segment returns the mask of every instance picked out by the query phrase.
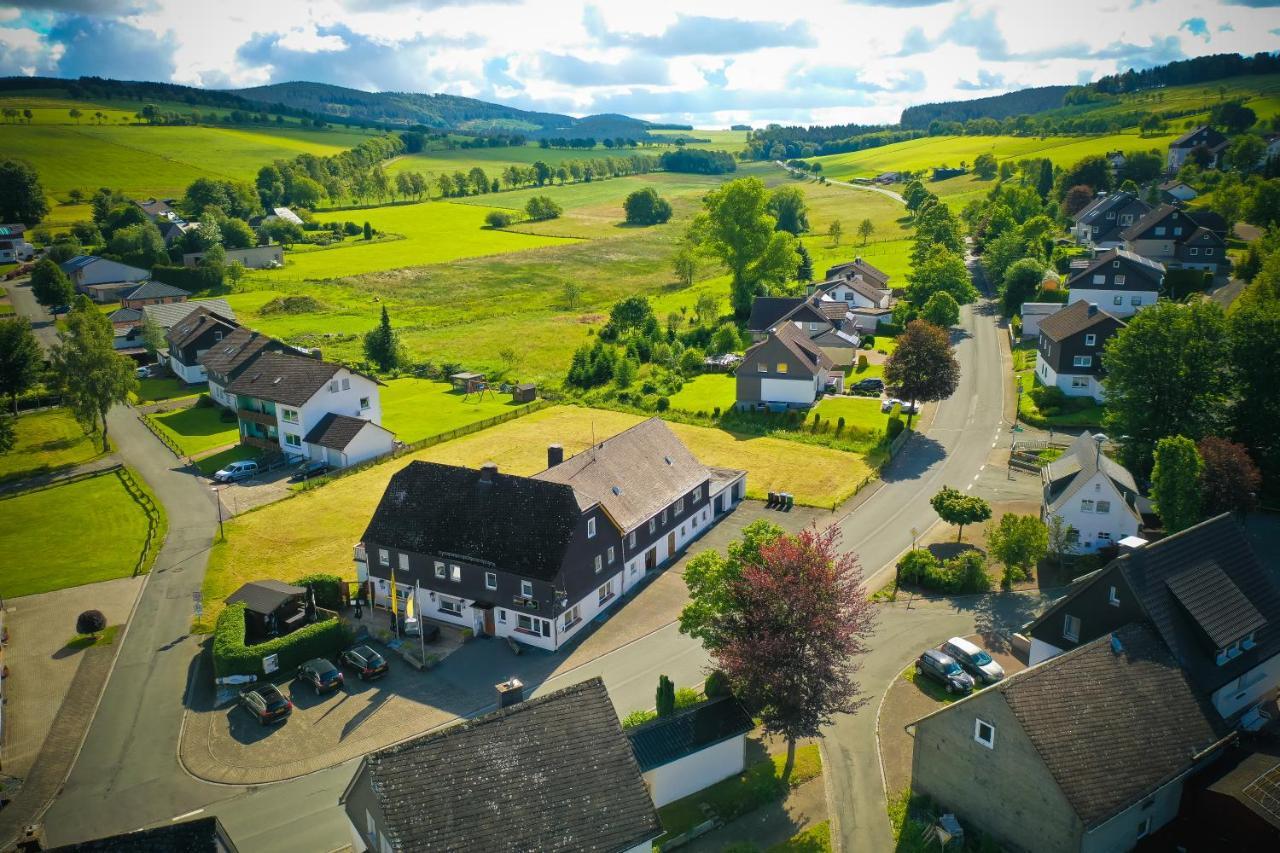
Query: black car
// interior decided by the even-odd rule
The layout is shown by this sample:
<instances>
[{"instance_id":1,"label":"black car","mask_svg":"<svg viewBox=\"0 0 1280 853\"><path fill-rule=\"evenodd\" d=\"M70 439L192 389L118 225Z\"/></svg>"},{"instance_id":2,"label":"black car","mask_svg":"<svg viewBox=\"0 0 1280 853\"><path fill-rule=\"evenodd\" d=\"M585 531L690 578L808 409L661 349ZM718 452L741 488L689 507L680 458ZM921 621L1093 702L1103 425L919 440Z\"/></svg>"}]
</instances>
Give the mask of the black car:
<instances>
[{"instance_id":1,"label":"black car","mask_svg":"<svg viewBox=\"0 0 1280 853\"><path fill-rule=\"evenodd\" d=\"M941 651L930 649L922 653L915 665L916 675L930 678L944 685L947 692L966 694L974 689L974 680L960 665L956 660Z\"/></svg>"},{"instance_id":2,"label":"black car","mask_svg":"<svg viewBox=\"0 0 1280 853\"><path fill-rule=\"evenodd\" d=\"M859 381L852 386L853 391L876 392L882 392L884 388L884 381L880 378L867 378Z\"/></svg>"},{"instance_id":3,"label":"black car","mask_svg":"<svg viewBox=\"0 0 1280 853\"><path fill-rule=\"evenodd\" d=\"M386 674L389 669L387 662L379 653L366 645L360 645L344 651L340 655L340 663L344 666L354 669L361 680L367 680L379 678Z\"/></svg>"},{"instance_id":4,"label":"black car","mask_svg":"<svg viewBox=\"0 0 1280 853\"><path fill-rule=\"evenodd\" d=\"M240 691L240 704L256 717L259 723L264 726L270 723L284 720L291 712L292 704L273 683L263 683L249 686Z\"/></svg>"},{"instance_id":5,"label":"black car","mask_svg":"<svg viewBox=\"0 0 1280 853\"><path fill-rule=\"evenodd\" d=\"M334 665L325 659L315 658L304 663L297 669L297 678L311 684L317 695L327 691L340 689L344 684L344 676Z\"/></svg>"},{"instance_id":6,"label":"black car","mask_svg":"<svg viewBox=\"0 0 1280 853\"><path fill-rule=\"evenodd\" d=\"M290 479L294 482L302 482L314 477L324 475L329 469L328 463L321 461L313 461L307 463L302 466L294 473Z\"/></svg>"}]
</instances>

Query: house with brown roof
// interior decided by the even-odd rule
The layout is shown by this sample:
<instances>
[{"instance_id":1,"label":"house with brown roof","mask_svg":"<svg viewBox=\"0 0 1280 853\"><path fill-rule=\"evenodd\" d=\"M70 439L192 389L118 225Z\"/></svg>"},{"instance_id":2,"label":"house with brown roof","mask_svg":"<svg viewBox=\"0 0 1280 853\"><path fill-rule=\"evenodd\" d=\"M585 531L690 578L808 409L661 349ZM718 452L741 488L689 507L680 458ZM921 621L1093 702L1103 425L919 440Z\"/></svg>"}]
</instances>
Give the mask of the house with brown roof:
<instances>
[{"instance_id":1,"label":"house with brown roof","mask_svg":"<svg viewBox=\"0 0 1280 853\"><path fill-rule=\"evenodd\" d=\"M1123 244L1122 232L1146 215L1152 207L1131 192L1119 191L1112 193L1101 192L1087 205L1073 216L1072 233L1077 243L1101 249L1114 248Z\"/></svg>"},{"instance_id":2,"label":"house with brown roof","mask_svg":"<svg viewBox=\"0 0 1280 853\"><path fill-rule=\"evenodd\" d=\"M782 323L762 341L754 345L744 353L743 360L736 370L736 404L738 408L806 408L814 404L829 389L837 393L843 389L843 373L809 334L792 323Z\"/></svg>"},{"instance_id":3,"label":"house with brown roof","mask_svg":"<svg viewBox=\"0 0 1280 853\"><path fill-rule=\"evenodd\" d=\"M890 276L872 265L858 255L853 261L835 265L826 271L825 277L828 281L841 278L851 278L859 276L878 289L889 289Z\"/></svg>"},{"instance_id":4,"label":"house with brown roof","mask_svg":"<svg viewBox=\"0 0 1280 853\"><path fill-rule=\"evenodd\" d=\"M661 420L654 417L565 459L562 445L548 447L548 469L532 476L505 474L490 462L479 469L415 461L393 475L356 550L356 574L376 606L401 609L408 596L417 597L415 611L429 619L549 650L560 649L603 612L616 608L626 595L736 506L745 496L745 472L704 466Z\"/></svg>"},{"instance_id":5,"label":"house with brown roof","mask_svg":"<svg viewBox=\"0 0 1280 853\"><path fill-rule=\"evenodd\" d=\"M159 281L151 280L145 282L122 296L121 303L122 308L141 310L145 305L185 302L192 295L188 291Z\"/></svg>"},{"instance_id":6,"label":"house with brown roof","mask_svg":"<svg viewBox=\"0 0 1280 853\"><path fill-rule=\"evenodd\" d=\"M340 468L388 453L394 448L394 434L381 427L380 381L340 365L292 351L259 351L224 389L234 401L242 444ZM367 423L377 428L369 430L362 428Z\"/></svg>"},{"instance_id":7,"label":"house with brown roof","mask_svg":"<svg viewBox=\"0 0 1280 853\"><path fill-rule=\"evenodd\" d=\"M1196 269L1215 273L1224 272L1230 265L1223 236L1209 228L1203 227L1191 212L1163 203L1122 233L1126 250L1164 264L1168 269Z\"/></svg>"},{"instance_id":8,"label":"house with brown roof","mask_svg":"<svg viewBox=\"0 0 1280 853\"><path fill-rule=\"evenodd\" d=\"M1229 144L1229 140L1223 133L1209 126L1199 126L1188 131L1170 143L1167 158L1167 167L1169 172L1176 172L1187 160L1195 149L1204 148L1209 156L1209 166L1212 168L1220 165L1222 156Z\"/></svg>"},{"instance_id":9,"label":"house with brown roof","mask_svg":"<svg viewBox=\"0 0 1280 853\"><path fill-rule=\"evenodd\" d=\"M192 311L168 329L165 335L166 350L159 355L161 363L167 365L174 374L188 384L204 383L207 379L205 369L200 362L201 356L208 350L214 347L239 326L234 322L202 306Z\"/></svg>"},{"instance_id":10,"label":"house with brown roof","mask_svg":"<svg viewBox=\"0 0 1280 853\"><path fill-rule=\"evenodd\" d=\"M1196 690L1156 631L1145 623L1125 623L1064 654L1028 668L908 725L913 734L912 787L969 825L979 827L1006 849L1057 853L1124 853L1176 816L1187 777L1208 765L1230 741L1230 732Z\"/></svg>"},{"instance_id":11,"label":"house with brown roof","mask_svg":"<svg viewBox=\"0 0 1280 853\"><path fill-rule=\"evenodd\" d=\"M1078 301L1040 320L1036 357L1035 376L1042 385L1059 387L1067 396L1089 396L1100 403L1105 397L1105 370L1102 363L1103 349L1107 340L1127 324L1092 302Z\"/></svg>"},{"instance_id":12,"label":"house with brown roof","mask_svg":"<svg viewBox=\"0 0 1280 853\"><path fill-rule=\"evenodd\" d=\"M293 352L304 355L310 354L247 327L238 327L217 344L200 355L198 361L205 370L209 386L210 396L221 405L231 407L235 401L227 391L227 386L245 370L261 353L270 351Z\"/></svg>"}]
</instances>

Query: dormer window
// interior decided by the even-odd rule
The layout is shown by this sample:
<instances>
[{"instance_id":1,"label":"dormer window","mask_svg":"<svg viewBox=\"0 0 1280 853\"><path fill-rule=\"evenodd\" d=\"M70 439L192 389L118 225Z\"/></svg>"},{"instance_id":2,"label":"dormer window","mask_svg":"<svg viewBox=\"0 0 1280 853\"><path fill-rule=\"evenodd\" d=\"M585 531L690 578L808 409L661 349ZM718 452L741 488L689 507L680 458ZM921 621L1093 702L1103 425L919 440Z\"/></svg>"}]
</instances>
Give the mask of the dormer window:
<instances>
[{"instance_id":1,"label":"dormer window","mask_svg":"<svg viewBox=\"0 0 1280 853\"><path fill-rule=\"evenodd\" d=\"M1238 640L1218 651L1216 661L1217 665L1222 666L1239 656L1243 652L1253 648L1256 644L1255 632L1251 632Z\"/></svg>"}]
</instances>

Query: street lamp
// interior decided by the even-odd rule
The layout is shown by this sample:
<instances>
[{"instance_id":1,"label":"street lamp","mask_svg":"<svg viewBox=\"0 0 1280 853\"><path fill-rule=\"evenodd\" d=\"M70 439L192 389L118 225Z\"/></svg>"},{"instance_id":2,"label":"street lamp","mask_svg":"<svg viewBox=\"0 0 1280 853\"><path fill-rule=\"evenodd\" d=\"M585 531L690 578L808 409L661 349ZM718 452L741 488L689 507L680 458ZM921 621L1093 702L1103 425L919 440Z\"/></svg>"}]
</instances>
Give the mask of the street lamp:
<instances>
[{"instance_id":1,"label":"street lamp","mask_svg":"<svg viewBox=\"0 0 1280 853\"><path fill-rule=\"evenodd\" d=\"M211 490L214 494L217 507L219 530L219 537L220 541L225 541L225 535L223 527L223 522L222 505L220 497L220 490L218 486L212 486Z\"/></svg>"}]
</instances>

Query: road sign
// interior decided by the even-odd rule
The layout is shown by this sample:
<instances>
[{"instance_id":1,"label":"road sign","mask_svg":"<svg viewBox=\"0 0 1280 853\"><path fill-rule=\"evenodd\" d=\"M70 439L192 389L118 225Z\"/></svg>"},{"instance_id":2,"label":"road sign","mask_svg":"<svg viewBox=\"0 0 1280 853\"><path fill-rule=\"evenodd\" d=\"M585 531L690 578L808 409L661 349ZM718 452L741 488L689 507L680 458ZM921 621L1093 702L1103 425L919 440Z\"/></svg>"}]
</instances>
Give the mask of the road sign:
<instances>
[{"instance_id":1,"label":"road sign","mask_svg":"<svg viewBox=\"0 0 1280 853\"><path fill-rule=\"evenodd\" d=\"M263 672L268 675L275 673L278 669L278 654L272 654L266 656L262 659L263 663Z\"/></svg>"},{"instance_id":2,"label":"road sign","mask_svg":"<svg viewBox=\"0 0 1280 853\"><path fill-rule=\"evenodd\" d=\"M192 600L198 604L202 602L202 591L198 590L192 592Z\"/></svg>"}]
</instances>

